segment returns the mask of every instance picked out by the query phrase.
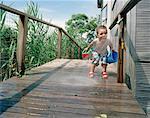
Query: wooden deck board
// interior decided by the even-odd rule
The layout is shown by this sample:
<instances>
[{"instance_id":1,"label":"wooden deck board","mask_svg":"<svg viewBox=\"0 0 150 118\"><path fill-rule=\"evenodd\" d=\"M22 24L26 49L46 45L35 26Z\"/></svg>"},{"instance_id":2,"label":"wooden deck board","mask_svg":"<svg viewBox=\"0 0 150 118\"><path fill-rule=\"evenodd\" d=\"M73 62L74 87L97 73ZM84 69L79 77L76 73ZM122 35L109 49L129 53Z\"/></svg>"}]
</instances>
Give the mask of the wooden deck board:
<instances>
[{"instance_id":1,"label":"wooden deck board","mask_svg":"<svg viewBox=\"0 0 150 118\"><path fill-rule=\"evenodd\" d=\"M102 114L106 114L108 118L146 118L144 111L142 110L130 91L125 84L121 84L117 83L115 71L110 64L109 69L109 80L104 80L100 78L99 69L96 70L96 74L95 78L91 79L87 77L88 69L88 61L84 60L70 60L62 59L60 60L58 59L37 68L35 68L30 71L24 76L20 79L15 77L1 83L0 84L0 105L1 103L0 110L0 118L12 118L12 115L17 118L96 118Z\"/></svg>"}]
</instances>

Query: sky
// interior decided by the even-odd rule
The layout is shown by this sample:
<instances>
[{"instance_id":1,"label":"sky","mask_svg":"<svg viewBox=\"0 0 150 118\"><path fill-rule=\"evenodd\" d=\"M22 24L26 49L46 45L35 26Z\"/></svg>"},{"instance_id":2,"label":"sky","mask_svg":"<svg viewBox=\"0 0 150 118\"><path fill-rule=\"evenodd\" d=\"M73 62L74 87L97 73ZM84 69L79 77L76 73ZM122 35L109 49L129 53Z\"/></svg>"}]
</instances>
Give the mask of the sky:
<instances>
[{"instance_id":1,"label":"sky","mask_svg":"<svg viewBox=\"0 0 150 118\"><path fill-rule=\"evenodd\" d=\"M42 16L43 20L48 21L49 23L49 21L53 24L57 25L64 28L65 26L65 22L69 19L70 19L73 14L83 13L87 15L89 17L98 17L98 14L99 16L101 10L98 8L97 7L97 0L32 0L33 2L37 3L39 7L39 11ZM12 8L15 8L24 12L24 11L26 7L26 3L31 0L1 0L0 1L3 1L4 4L10 6L10 3Z\"/></svg>"}]
</instances>

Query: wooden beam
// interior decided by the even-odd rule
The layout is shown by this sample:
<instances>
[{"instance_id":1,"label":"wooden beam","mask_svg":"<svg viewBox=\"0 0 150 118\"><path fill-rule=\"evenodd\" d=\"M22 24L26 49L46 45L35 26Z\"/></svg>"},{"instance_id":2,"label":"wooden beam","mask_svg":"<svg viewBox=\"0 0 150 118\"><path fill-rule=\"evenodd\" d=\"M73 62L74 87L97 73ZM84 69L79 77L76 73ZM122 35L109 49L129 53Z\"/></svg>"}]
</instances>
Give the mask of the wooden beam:
<instances>
[{"instance_id":1,"label":"wooden beam","mask_svg":"<svg viewBox=\"0 0 150 118\"><path fill-rule=\"evenodd\" d=\"M98 8L102 8L103 2L103 0L97 0L97 6Z\"/></svg>"},{"instance_id":2,"label":"wooden beam","mask_svg":"<svg viewBox=\"0 0 150 118\"><path fill-rule=\"evenodd\" d=\"M25 14L25 13L18 10L12 8L6 5L2 4L0 4L0 9L3 9L4 10L15 14L24 16Z\"/></svg>"},{"instance_id":3,"label":"wooden beam","mask_svg":"<svg viewBox=\"0 0 150 118\"><path fill-rule=\"evenodd\" d=\"M74 53L74 47L72 45L71 50L71 59L74 59L74 55L75 51Z\"/></svg>"},{"instance_id":4,"label":"wooden beam","mask_svg":"<svg viewBox=\"0 0 150 118\"><path fill-rule=\"evenodd\" d=\"M50 23L38 18L36 18L32 16L18 10L12 8L3 4L0 4L0 9L2 9L9 12L19 15L28 17L30 19L40 22L53 27L60 29L61 27L58 26Z\"/></svg>"},{"instance_id":5,"label":"wooden beam","mask_svg":"<svg viewBox=\"0 0 150 118\"><path fill-rule=\"evenodd\" d=\"M58 43L57 54L57 58L61 58L61 51L62 39L62 30L60 29L58 29Z\"/></svg>"},{"instance_id":6,"label":"wooden beam","mask_svg":"<svg viewBox=\"0 0 150 118\"><path fill-rule=\"evenodd\" d=\"M128 13L128 12L140 1L142 0L128 0L128 1L124 6L121 11L120 14L122 16Z\"/></svg>"},{"instance_id":7,"label":"wooden beam","mask_svg":"<svg viewBox=\"0 0 150 118\"><path fill-rule=\"evenodd\" d=\"M66 31L62 29L63 32L71 41L73 43L79 48L82 50L81 48L73 39Z\"/></svg>"},{"instance_id":8,"label":"wooden beam","mask_svg":"<svg viewBox=\"0 0 150 118\"><path fill-rule=\"evenodd\" d=\"M112 23L109 28L110 30L117 24L118 18L118 14L117 16Z\"/></svg>"},{"instance_id":9,"label":"wooden beam","mask_svg":"<svg viewBox=\"0 0 150 118\"><path fill-rule=\"evenodd\" d=\"M124 44L124 38L123 40L124 34L124 28L123 30L124 24L124 19L121 18L121 15L119 15L118 18L120 22L118 24L118 33L119 37L118 41L119 39L118 44L118 69L117 82L119 83L123 83L124 79L123 73L124 69L123 71L123 67L124 63L123 65L124 55L124 50L122 46L123 42Z\"/></svg>"},{"instance_id":10,"label":"wooden beam","mask_svg":"<svg viewBox=\"0 0 150 118\"><path fill-rule=\"evenodd\" d=\"M78 58L81 59L81 48L78 47Z\"/></svg>"},{"instance_id":11,"label":"wooden beam","mask_svg":"<svg viewBox=\"0 0 150 118\"><path fill-rule=\"evenodd\" d=\"M119 15L123 16L127 14L139 1L142 1L140 0L128 0L127 2L120 11L111 24L109 28L110 29L111 29L117 24L118 18Z\"/></svg>"},{"instance_id":12,"label":"wooden beam","mask_svg":"<svg viewBox=\"0 0 150 118\"><path fill-rule=\"evenodd\" d=\"M17 44L17 67L19 74L22 74L20 75L24 74L25 70L25 47L27 32L27 26L28 18L24 16L21 15L19 18L20 18L19 21L19 30Z\"/></svg>"}]
</instances>

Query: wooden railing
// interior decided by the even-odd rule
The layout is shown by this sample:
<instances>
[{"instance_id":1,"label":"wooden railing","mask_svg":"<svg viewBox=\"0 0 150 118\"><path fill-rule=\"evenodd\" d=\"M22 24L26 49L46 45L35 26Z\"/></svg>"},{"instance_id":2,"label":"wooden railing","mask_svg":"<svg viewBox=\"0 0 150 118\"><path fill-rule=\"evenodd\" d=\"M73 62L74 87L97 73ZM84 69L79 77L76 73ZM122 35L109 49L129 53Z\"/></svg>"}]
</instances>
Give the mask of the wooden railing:
<instances>
[{"instance_id":1,"label":"wooden railing","mask_svg":"<svg viewBox=\"0 0 150 118\"><path fill-rule=\"evenodd\" d=\"M17 55L17 66L19 73L24 73L25 71L25 49L27 34L27 29L28 31L27 26L29 18L30 19L35 21L40 22L47 25L58 29L58 36L57 53L57 58L61 58L61 51L62 37L62 33L67 36L72 43L73 44L76 46L77 46L78 50L78 58L81 58L81 53L82 49L81 48L67 32L62 28L58 26L45 21L37 18L25 13L20 11L7 6L2 4L0 4L0 9L2 9L8 12L15 14L19 16L19 30L17 42L16 57ZM75 51L73 49L72 49L72 51ZM72 52L72 53L73 54L75 53ZM71 56L73 57L73 55Z\"/></svg>"}]
</instances>

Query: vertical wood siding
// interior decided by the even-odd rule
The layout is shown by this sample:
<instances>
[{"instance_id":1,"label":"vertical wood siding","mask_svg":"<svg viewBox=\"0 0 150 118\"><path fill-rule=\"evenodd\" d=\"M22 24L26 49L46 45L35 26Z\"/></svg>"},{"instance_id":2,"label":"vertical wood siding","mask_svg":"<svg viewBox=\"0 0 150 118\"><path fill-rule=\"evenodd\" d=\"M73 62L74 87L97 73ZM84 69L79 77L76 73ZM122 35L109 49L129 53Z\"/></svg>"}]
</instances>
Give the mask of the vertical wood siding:
<instances>
[{"instance_id":1,"label":"vertical wood siding","mask_svg":"<svg viewBox=\"0 0 150 118\"><path fill-rule=\"evenodd\" d=\"M128 0L115 0L117 1L113 0L112 0L111 5L112 3L112 7L110 8L113 8L112 11L111 15L112 19L113 21L114 19L118 14L123 7L126 3ZM115 1L115 5L114 3ZM114 4L114 8L113 6Z\"/></svg>"},{"instance_id":2,"label":"vertical wood siding","mask_svg":"<svg viewBox=\"0 0 150 118\"><path fill-rule=\"evenodd\" d=\"M126 46L126 63L124 64L125 68L124 73L125 71L125 80L126 82L130 82L130 85L128 86L131 86L132 91L134 94L135 96L136 84L136 79L135 68L135 64L134 60L136 59L136 53L135 46L136 48L135 44L136 40L135 41L136 37L136 29L135 31L136 27L136 7L134 7L131 11L127 13L126 26L125 36L124 38Z\"/></svg>"},{"instance_id":3,"label":"vertical wood siding","mask_svg":"<svg viewBox=\"0 0 150 118\"><path fill-rule=\"evenodd\" d=\"M137 18L136 31L136 50L139 60L136 64L136 87L137 85L136 92L136 96L139 102L144 109L147 113L150 113L150 0L142 0L137 6L137 10L136 14Z\"/></svg>"},{"instance_id":4,"label":"vertical wood siding","mask_svg":"<svg viewBox=\"0 0 150 118\"><path fill-rule=\"evenodd\" d=\"M138 53L142 52L143 53L149 53L150 51L149 52L150 48L150 0L144 0L140 2L137 7L137 15L136 13L137 17L137 32L136 36L137 34L136 43L136 49Z\"/></svg>"},{"instance_id":5,"label":"vertical wood siding","mask_svg":"<svg viewBox=\"0 0 150 118\"><path fill-rule=\"evenodd\" d=\"M125 78L129 79L131 86L132 91L139 102L139 103L144 110L148 113L150 113L150 0L142 0L131 10L127 13L126 18L128 19L126 19L125 38L124 36L125 41L126 51L126 58L125 56L126 63L124 64L125 68L124 73L125 71ZM120 11L125 3L129 0L117 0L114 2L116 2L111 12L111 19L113 22L113 20ZM114 27L111 31L111 35L114 36L115 36L114 31L112 30L116 29ZM115 0L112 0L112 4L113 2Z\"/></svg>"}]
</instances>

